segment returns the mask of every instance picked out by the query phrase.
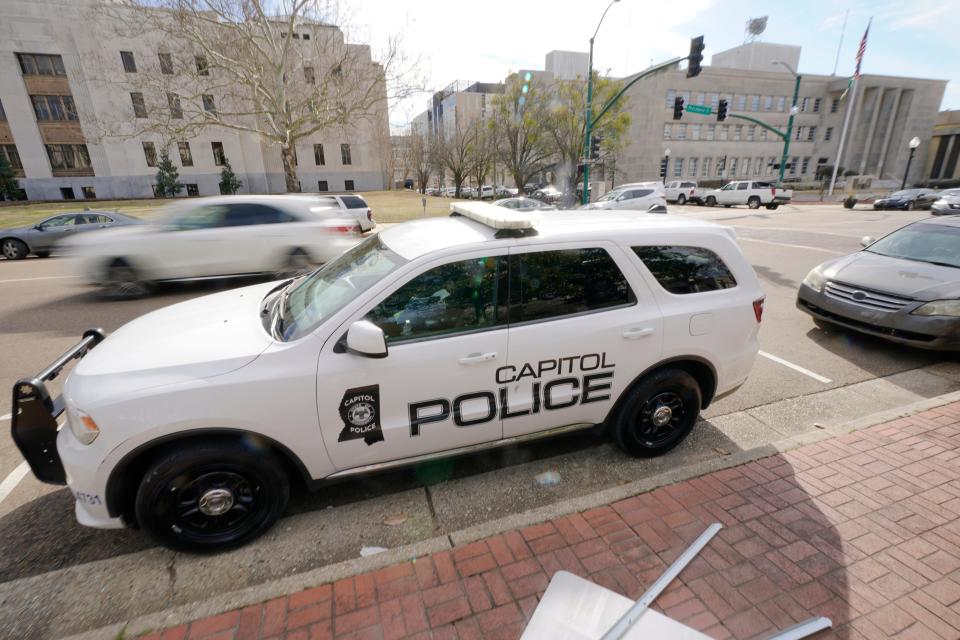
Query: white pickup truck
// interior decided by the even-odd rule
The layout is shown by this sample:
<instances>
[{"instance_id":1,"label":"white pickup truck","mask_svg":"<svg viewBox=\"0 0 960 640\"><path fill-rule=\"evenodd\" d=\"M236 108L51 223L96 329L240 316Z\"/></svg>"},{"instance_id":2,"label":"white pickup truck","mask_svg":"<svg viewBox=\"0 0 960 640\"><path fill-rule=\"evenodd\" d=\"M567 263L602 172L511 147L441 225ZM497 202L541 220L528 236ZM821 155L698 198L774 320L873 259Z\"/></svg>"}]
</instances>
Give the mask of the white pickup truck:
<instances>
[{"instance_id":1,"label":"white pickup truck","mask_svg":"<svg viewBox=\"0 0 960 640\"><path fill-rule=\"evenodd\" d=\"M675 202L679 205L690 203L702 204L704 193L706 190L699 188L696 181L684 180L686 181L674 181L667 183L665 189L666 193L665 197L668 202Z\"/></svg>"},{"instance_id":2,"label":"white pickup truck","mask_svg":"<svg viewBox=\"0 0 960 640\"><path fill-rule=\"evenodd\" d=\"M730 207L734 205L746 205L751 209L757 209L763 206L770 210L774 210L781 204L789 203L792 198L792 190L777 188L773 183L757 181L733 181L721 188L712 190L704 194L704 203L709 206L721 205L725 207Z\"/></svg>"}]
</instances>

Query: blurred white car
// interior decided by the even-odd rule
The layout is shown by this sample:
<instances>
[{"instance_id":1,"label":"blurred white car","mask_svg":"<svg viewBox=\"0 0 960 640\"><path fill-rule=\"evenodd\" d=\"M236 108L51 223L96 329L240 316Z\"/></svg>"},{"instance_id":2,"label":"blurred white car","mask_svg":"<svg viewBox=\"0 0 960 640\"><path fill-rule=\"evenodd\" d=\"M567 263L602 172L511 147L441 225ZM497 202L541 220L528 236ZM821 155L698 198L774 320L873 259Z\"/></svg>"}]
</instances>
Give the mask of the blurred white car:
<instances>
[{"instance_id":1,"label":"blurred white car","mask_svg":"<svg viewBox=\"0 0 960 640\"><path fill-rule=\"evenodd\" d=\"M320 205L311 196L223 196L178 202L169 208L156 223L85 234L67 242L63 248L77 260L81 276L114 297L133 297L147 293L155 282L275 272L278 277L305 272L315 264L327 262L358 242L362 233L356 219L345 217L341 211Z\"/></svg>"},{"instance_id":2,"label":"blurred white car","mask_svg":"<svg viewBox=\"0 0 960 640\"><path fill-rule=\"evenodd\" d=\"M359 224L361 231L365 232L373 229L376 225L373 216L372 210L364 198L357 194L340 194L336 195L322 195L314 197L318 203L331 208L339 208L344 218L354 218Z\"/></svg>"},{"instance_id":3,"label":"blurred white car","mask_svg":"<svg viewBox=\"0 0 960 640\"><path fill-rule=\"evenodd\" d=\"M663 194L658 192L654 186L637 187L629 186L615 189L606 193L595 202L584 205L581 209L600 210L610 210L614 209L633 210L644 212L650 211L652 207L657 207L656 212L666 212L666 200Z\"/></svg>"}]
</instances>

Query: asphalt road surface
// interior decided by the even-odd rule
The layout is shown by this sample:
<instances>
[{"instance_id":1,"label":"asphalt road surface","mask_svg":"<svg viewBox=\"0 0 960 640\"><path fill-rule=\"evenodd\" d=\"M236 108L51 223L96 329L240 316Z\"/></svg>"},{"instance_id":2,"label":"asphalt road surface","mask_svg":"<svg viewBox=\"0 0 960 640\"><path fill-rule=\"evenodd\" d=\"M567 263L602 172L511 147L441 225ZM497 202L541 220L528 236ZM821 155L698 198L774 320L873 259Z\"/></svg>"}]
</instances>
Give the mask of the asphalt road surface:
<instances>
[{"instance_id":1,"label":"asphalt road surface","mask_svg":"<svg viewBox=\"0 0 960 640\"><path fill-rule=\"evenodd\" d=\"M796 289L809 269L825 260L858 250L862 235L880 236L928 214L924 212L878 212L820 205L794 205L776 211L672 206L670 215L702 217L733 226L767 293L759 357L749 382L735 394L713 404L687 442L669 455L655 460L632 460L594 434L585 433L336 484L315 494L294 496L289 514L267 537L237 552L198 559L157 549L138 531L100 531L82 528L74 520L72 499L67 489L40 484L27 472L9 436L0 438L0 637L44 637L79 631L356 556L364 545L393 547L603 489L815 428L815 422L848 419L960 388L960 370L954 355L925 352L842 331L822 331L793 307ZM173 303L251 281L207 282L166 287L150 298L126 302L102 300L74 276L67 260L33 258L17 262L0 261L0 389L10 389L17 378L36 373L93 326L110 332L139 315ZM0 426L9 427L10 395L0 392ZM545 470L559 473L560 483L544 487L535 478ZM93 604L83 594L94 580L100 595Z\"/></svg>"}]
</instances>

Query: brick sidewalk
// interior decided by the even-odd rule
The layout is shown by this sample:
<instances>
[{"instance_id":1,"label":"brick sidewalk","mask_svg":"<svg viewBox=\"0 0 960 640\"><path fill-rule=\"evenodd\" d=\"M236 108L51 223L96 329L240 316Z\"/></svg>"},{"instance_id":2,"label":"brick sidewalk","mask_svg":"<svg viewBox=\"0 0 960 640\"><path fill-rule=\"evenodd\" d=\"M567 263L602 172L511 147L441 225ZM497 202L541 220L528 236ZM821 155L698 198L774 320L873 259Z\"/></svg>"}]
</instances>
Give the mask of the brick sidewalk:
<instances>
[{"instance_id":1,"label":"brick sidewalk","mask_svg":"<svg viewBox=\"0 0 960 640\"><path fill-rule=\"evenodd\" d=\"M835 630L817 638L960 638L960 402L663 488L602 507L503 534L453 549L146 636L150 640L212 640L356 638L518 638L555 570L566 569L635 600L709 523L720 520L725 528L658 600L655 608L715 638L753 638L815 615L832 617Z\"/></svg>"}]
</instances>

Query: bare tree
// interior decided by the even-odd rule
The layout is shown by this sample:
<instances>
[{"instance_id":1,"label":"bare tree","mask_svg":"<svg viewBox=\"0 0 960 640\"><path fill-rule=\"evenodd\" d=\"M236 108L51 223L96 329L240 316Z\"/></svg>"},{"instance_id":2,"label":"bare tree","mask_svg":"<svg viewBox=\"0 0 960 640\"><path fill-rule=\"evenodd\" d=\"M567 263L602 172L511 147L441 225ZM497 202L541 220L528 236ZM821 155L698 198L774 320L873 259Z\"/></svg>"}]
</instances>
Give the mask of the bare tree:
<instances>
[{"instance_id":1,"label":"bare tree","mask_svg":"<svg viewBox=\"0 0 960 640\"><path fill-rule=\"evenodd\" d=\"M417 182L417 188L421 193L425 193L435 162L433 146L428 135L421 131L416 127L412 127L409 141L405 155L405 163L411 170Z\"/></svg>"},{"instance_id":2,"label":"bare tree","mask_svg":"<svg viewBox=\"0 0 960 640\"><path fill-rule=\"evenodd\" d=\"M523 92L523 82L515 75L508 79L505 93L493 99L493 120L490 125L498 132L498 155L513 179L516 186L521 189L539 172L545 169L554 153L552 141L543 124L547 116L547 106L549 95L537 81L529 82L527 93Z\"/></svg>"},{"instance_id":3,"label":"bare tree","mask_svg":"<svg viewBox=\"0 0 960 640\"><path fill-rule=\"evenodd\" d=\"M476 181L478 190L482 188L488 175L491 171L496 152L494 131L492 127L486 126L484 122L477 121L471 125L472 142L470 150L470 174ZM477 197L483 197L481 192Z\"/></svg>"},{"instance_id":4,"label":"bare tree","mask_svg":"<svg viewBox=\"0 0 960 640\"><path fill-rule=\"evenodd\" d=\"M471 131L471 127L461 127L458 121L451 131L439 131L435 140L437 159L441 166L449 171L455 187L454 197L460 197L461 188L471 168L471 162L473 142Z\"/></svg>"},{"instance_id":5,"label":"bare tree","mask_svg":"<svg viewBox=\"0 0 960 640\"><path fill-rule=\"evenodd\" d=\"M388 99L403 99L420 84L416 80L418 64L405 58L398 38L391 38L382 54L373 60L369 46L346 43L343 32L334 25L337 16L336 5L329 0L127 0L123 3L105 3L101 8L118 27L118 37L136 39L147 36L159 42L159 72L129 74L127 80L138 94L146 115L121 128L104 130L106 136L136 136L152 132L170 141L191 136L211 126L255 134L279 147L287 191L298 191L295 150L297 142L326 130L347 130L365 121L387 130Z\"/></svg>"}]
</instances>

